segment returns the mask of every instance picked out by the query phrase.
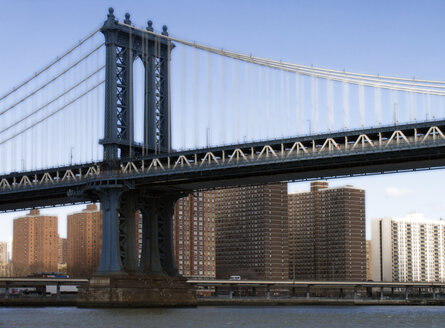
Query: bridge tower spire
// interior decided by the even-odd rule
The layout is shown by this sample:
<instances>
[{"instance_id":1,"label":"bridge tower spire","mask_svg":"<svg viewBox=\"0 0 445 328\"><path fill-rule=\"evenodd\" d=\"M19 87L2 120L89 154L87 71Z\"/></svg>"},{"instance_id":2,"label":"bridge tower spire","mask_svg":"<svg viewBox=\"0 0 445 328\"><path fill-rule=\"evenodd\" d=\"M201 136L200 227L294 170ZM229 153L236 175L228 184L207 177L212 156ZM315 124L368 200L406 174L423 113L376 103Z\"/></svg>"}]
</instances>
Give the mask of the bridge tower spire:
<instances>
[{"instance_id":1,"label":"bridge tower spire","mask_svg":"<svg viewBox=\"0 0 445 328\"><path fill-rule=\"evenodd\" d=\"M106 53L105 106L105 118L104 137L101 141L104 147L104 160L113 160L132 157L141 153L161 153L170 151L171 145L169 81L170 55L173 45L168 38L167 28L164 24L162 34L158 35L153 32L152 22L149 21L146 31L132 27L128 12L123 23L119 23L115 17L113 8L110 7L107 19L101 29L105 37ZM144 65L145 74L144 95L145 95L143 128L144 134L144 145L134 143L134 135L133 64L139 57Z\"/></svg>"}]
</instances>

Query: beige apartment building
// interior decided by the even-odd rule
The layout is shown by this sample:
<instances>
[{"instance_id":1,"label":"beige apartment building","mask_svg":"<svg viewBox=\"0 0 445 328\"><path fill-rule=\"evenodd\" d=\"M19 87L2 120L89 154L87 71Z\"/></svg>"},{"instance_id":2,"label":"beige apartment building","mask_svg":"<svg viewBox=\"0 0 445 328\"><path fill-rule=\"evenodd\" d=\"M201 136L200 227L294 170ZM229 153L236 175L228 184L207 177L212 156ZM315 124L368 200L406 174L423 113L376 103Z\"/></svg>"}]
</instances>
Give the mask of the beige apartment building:
<instances>
[{"instance_id":1,"label":"beige apartment building","mask_svg":"<svg viewBox=\"0 0 445 328\"><path fill-rule=\"evenodd\" d=\"M310 192L297 192L289 194L289 260L290 279L303 280L334 281L363 281L367 280L365 218L365 191L349 185L342 187L329 188L327 181L316 181L311 183Z\"/></svg>"},{"instance_id":2,"label":"beige apartment building","mask_svg":"<svg viewBox=\"0 0 445 328\"><path fill-rule=\"evenodd\" d=\"M57 216L49 216L41 215L38 209L33 209L24 217L14 219L13 226L13 256L12 261L13 263L14 275L19 276L24 276L39 272L56 272L58 268L58 220Z\"/></svg>"},{"instance_id":3,"label":"beige apartment building","mask_svg":"<svg viewBox=\"0 0 445 328\"><path fill-rule=\"evenodd\" d=\"M411 214L403 218L380 218L372 220L371 225L372 271L373 281L416 282L432 282L436 281L441 282L445 282L445 221L437 220L426 220L422 214Z\"/></svg>"},{"instance_id":4,"label":"beige apartment building","mask_svg":"<svg viewBox=\"0 0 445 328\"><path fill-rule=\"evenodd\" d=\"M371 240L366 240L366 256L367 274L366 272L367 280L369 281L373 279L372 274L372 255L371 244Z\"/></svg>"},{"instance_id":5,"label":"beige apartment building","mask_svg":"<svg viewBox=\"0 0 445 328\"><path fill-rule=\"evenodd\" d=\"M8 246L7 248L8 243L6 242L0 242L0 265L2 264L6 264L8 261Z\"/></svg>"}]
</instances>

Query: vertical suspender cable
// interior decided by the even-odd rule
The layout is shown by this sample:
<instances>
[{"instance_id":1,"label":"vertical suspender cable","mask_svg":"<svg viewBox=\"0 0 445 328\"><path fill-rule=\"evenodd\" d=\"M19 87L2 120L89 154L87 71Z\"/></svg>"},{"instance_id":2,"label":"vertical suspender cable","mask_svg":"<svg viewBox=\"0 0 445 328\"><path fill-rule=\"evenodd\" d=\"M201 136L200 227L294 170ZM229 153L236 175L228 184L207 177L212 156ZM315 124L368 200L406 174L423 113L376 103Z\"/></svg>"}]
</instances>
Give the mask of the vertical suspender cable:
<instances>
[{"instance_id":1,"label":"vertical suspender cable","mask_svg":"<svg viewBox=\"0 0 445 328\"><path fill-rule=\"evenodd\" d=\"M374 90L374 99L375 115L376 123L379 127L380 126L382 122L381 113L381 88L377 87L375 87Z\"/></svg>"},{"instance_id":2,"label":"vertical suspender cable","mask_svg":"<svg viewBox=\"0 0 445 328\"><path fill-rule=\"evenodd\" d=\"M277 120L278 120L280 115L280 111L278 110L277 109L277 95L276 88L277 84L276 79L276 75L277 71L273 69L271 71L271 81L272 85L271 100L271 107L272 119L270 125L271 123L271 137L273 138L277 138L276 131Z\"/></svg>"},{"instance_id":3,"label":"vertical suspender cable","mask_svg":"<svg viewBox=\"0 0 445 328\"><path fill-rule=\"evenodd\" d=\"M406 97L406 106L408 110L408 122L412 122L413 119L412 118L413 114L412 113L411 93L412 92L407 92L405 93Z\"/></svg>"},{"instance_id":4,"label":"vertical suspender cable","mask_svg":"<svg viewBox=\"0 0 445 328\"><path fill-rule=\"evenodd\" d=\"M343 82L343 109L344 125L344 129L347 130L349 125L349 86L347 82Z\"/></svg>"},{"instance_id":5,"label":"vertical suspender cable","mask_svg":"<svg viewBox=\"0 0 445 328\"><path fill-rule=\"evenodd\" d=\"M208 148L211 144L212 121L212 70L211 53L207 51L207 111L206 109L207 115L207 119L206 140L206 145Z\"/></svg>"},{"instance_id":6,"label":"vertical suspender cable","mask_svg":"<svg viewBox=\"0 0 445 328\"><path fill-rule=\"evenodd\" d=\"M315 119L314 132L317 133L319 132L319 98L318 94L319 84L319 80L317 77L315 80Z\"/></svg>"},{"instance_id":7,"label":"vertical suspender cable","mask_svg":"<svg viewBox=\"0 0 445 328\"><path fill-rule=\"evenodd\" d=\"M305 128L306 117L311 117L305 113L306 109L305 90L308 79L306 79L303 75L299 75L299 88L300 86L299 93L300 98L299 103L300 120L301 130L302 134ZM309 133L309 129L307 133L308 135Z\"/></svg>"},{"instance_id":8,"label":"vertical suspender cable","mask_svg":"<svg viewBox=\"0 0 445 328\"><path fill-rule=\"evenodd\" d=\"M194 147L197 148L199 147L199 131L198 131L201 126L200 124L199 101L199 76L198 78L199 72L199 56L197 48L194 48L194 84L193 82L194 90L194 110L193 108L194 114L193 130L194 132Z\"/></svg>"},{"instance_id":9,"label":"vertical suspender cable","mask_svg":"<svg viewBox=\"0 0 445 328\"><path fill-rule=\"evenodd\" d=\"M395 91L391 89L390 92L390 97L391 105L390 105L393 112L393 124L395 125L397 124L397 120L396 107L397 107L396 102L396 98Z\"/></svg>"},{"instance_id":10,"label":"vertical suspender cable","mask_svg":"<svg viewBox=\"0 0 445 328\"><path fill-rule=\"evenodd\" d=\"M190 125L190 127L192 122L188 123L186 117L186 113L188 113L187 108L187 94L186 89L188 85L186 75L187 77L186 69L187 65L186 58L186 47L182 46L180 51L181 59L181 64L180 68L181 72L180 97L179 120L180 124L178 125L181 130L181 149L185 149L187 144L186 137L187 136L186 131L186 127ZM148 131L145 132L148 133Z\"/></svg>"},{"instance_id":11,"label":"vertical suspender cable","mask_svg":"<svg viewBox=\"0 0 445 328\"><path fill-rule=\"evenodd\" d=\"M440 115L440 119L443 119L444 117L443 99L443 96L440 96L438 97L439 101Z\"/></svg>"},{"instance_id":12,"label":"vertical suspender cable","mask_svg":"<svg viewBox=\"0 0 445 328\"><path fill-rule=\"evenodd\" d=\"M142 155L143 157L146 153L146 147L147 127L145 123L145 117L146 119L148 113L147 112L148 96L147 92L146 79L147 74L146 72L149 64L148 61L148 56L143 55L148 53L147 52L146 38L142 36L141 45L142 55L141 58L144 65L144 74L143 93L144 101L142 105L143 107L143 111L142 115L143 119L143 126L142 137L143 135L142 142Z\"/></svg>"},{"instance_id":13,"label":"vertical suspender cable","mask_svg":"<svg viewBox=\"0 0 445 328\"><path fill-rule=\"evenodd\" d=\"M286 136L289 137L290 137L291 133L290 132L290 73L286 73L286 116Z\"/></svg>"},{"instance_id":14,"label":"vertical suspender cable","mask_svg":"<svg viewBox=\"0 0 445 328\"><path fill-rule=\"evenodd\" d=\"M295 74L295 113L296 117L295 126L295 136L297 136L299 131L300 119L300 96L299 91L300 93L299 83L300 77L297 71Z\"/></svg>"},{"instance_id":15,"label":"vertical suspender cable","mask_svg":"<svg viewBox=\"0 0 445 328\"><path fill-rule=\"evenodd\" d=\"M265 125L266 137L268 140L270 136L269 131L270 118L269 115L269 103L270 99L269 88L269 70L267 67L265 70L265 97L266 115L265 119L266 119ZM264 136L261 137L264 139Z\"/></svg>"},{"instance_id":16,"label":"vertical suspender cable","mask_svg":"<svg viewBox=\"0 0 445 328\"><path fill-rule=\"evenodd\" d=\"M328 79L327 82L327 97L328 117L328 129L330 133L333 129L334 116L333 103L333 81L330 79Z\"/></svg>"},{"instance_id":17,"label":"vertical suspender cable","mask_svg":"<svg viewBox=\"0 0 445 328\"><path fill-rule=\"evenodd\" d=\"M243 87L244 95L243 94L244 102L244 120L245 124L244 125L246 130L245 132L246 136L246 140L250 140L251 139L251 135L252 127L251 128L252 122L252 118L250 115L250 100L251 94L250 96L249 75L249 63L247 62L245 63L244 64L244 89Z\"/></svg>"},{"instance_id":18,"label":"vertical suspender cable","mask_svg":"<svg viewBox=\"0 0 445 328\"><path fill-rule=\"evenodd\" d=\"M361 128L364 128L365 124L365 92L363 84L359 84L359 102L360 120Z\"/></svg>"},{"instance_id":19,"label":"vertical suspender cable","mask_svg":"<svg viewBox=\"0 0 445 328\"><path fill-rule=\"evenodd\" d=\"M249 97L250 101L249 101L251 116L250 114L251 126L251 140L254 141L255 139L255 135L256 131L255 127L256 121L256 117L255 113L256 105L255 98L258 102L259 97L256 97L255 89L256 83L255 84L254 70L255 66L251 65L249 83L248 82L249 92Z\"/></svg>"},{"instance_id":20,"label":"vertical suspender cable","mask_svg":"<svg viewBox=\"0 0 445 328\"><path fill-rule=\"evenodd\" d=\"M97 133L95 133L95 139L94 137L95 142L94 144L96 148L96 160L98 161L103 159L101 155L103 151L101 153L101 148L99 145L99 139L104 137L104 135L99 135L99 131L104 128L101 123L102 123L101 117L104 110L101 105L101 95L105 96L105 92L102 94L100 91L102 90L103 86L102 86L97 89L96 94L96 99L95 113L96 117L95 124L97 124L96 129ZM96 58L96 62L97 66L99 66L100 60L99 56L100 52L99 53ZM96 74L96 83L98 83L100 79L100 74ZM105 47L103 47L104 51L105 53Z\"/></svg>"},{"instance_id":21,"label":"vertical suspender cable","mask_svg":"<svg viewBox=\"0 0 445 328\"><path fill-rule=\"evenodd\" d=\"M240 86L239 79L240 78L239 73L239 61L235 59L232 63L232 84L233 88L232 101L232 120L235 120L234 124L236 128L235 136L236 136L237 143L240 143L241 135L240 127L241 115L241 109L239 105L240 98L239 95L239 90Z\"/></svg>"},{"instance_id":22,"label":"vertical suspender cable","mask_svg":"<svg viewBox=\"0 0 445 328\"><path fill-rule=\"evenodd\" d=\"M286 133L285 129L286 123L287 122L283 122L283 121L285 114L284 114L286 109L285 106L285 93L284 72L281 66L280 68L280 101L278 102L277 103L279 107L279 111L278 128L280 132L280 136L283 137Z\"/></svg>"},{"instance_id":23,"label":"vertical suspender cable","mask_svg":"<svg viewBox=\"0 0 445 328\"><path fill-rule=\"evenodd\" d=\"M263 67L261 66L257 66L258 72L258 90L257 105L257 109L255 117L258 118L258 139L262 139L262 134L264 127L263 123L264 119L264 115L263 114L265 106L265 101L263 93L263 81L262 77Z\"/></svg>"},{"instance_id":24,"label":"vertical suspender cable","mask_svg":"<svg viewBox=\"0 0 445 328\"><path fill-rule=\"evenodd\" d=\"M168 137L167 144L167 149L169 153L170 153L172 149L171 146L172 146L171 141L172 136L171 117L172 119L171 112L171 81L170 77L171 59L171 41L167 39L167 70L168 74L167 78L168 80L167 87L168 97L167 102L168 100L168 106L167 110L168 120L167 118L168 125L167 130L168 128L167 139Z\"/></svg>"},{"instance_id":25,"label":"vertical suspender cable","mask_svg":"<svg viewBox=\"0 0 445 328\"><path fill-rule=\"evenodd\" d=\"M316 100L317 96L316 93L316 79L313 75L311 78L311 116L310 129L309 133L312 134L314 134L315 130L316 110L317 110L316 105Z\"/></svg>"},{"instance_id":26,"label":"vertical suspender cable","mask_svg":"<svg viewBox=\"0 0 445 328\"><path fill-rule=\"evenodd\" d=\"M226 114L227 116L226 110L227 112L226 103L226 82L225 59L222 55L220 58L220 73L221 77L220 86L220 92L221 116L221 144L226 144Z\"/></svg>"},{"instance_id":27,"label":"vertical suspender cable","mask_svg":"<svg viewBox=\"0 0 445 328\"><path fill-rule=\"evenodd\" d=\"M129 111L128 120L130 120L126 123L130 125L127 128L127 136L128 140L129 152L128 156L132 157L133 147L134 123L134 119L133 115L134 109L133 92L134 88L133 77L133 45L132 30L130 27L128 44L129 44L127 56L128 60L127 67L129 79L127 82L127 92L129 96L129 102L127 110ZM156 40L159 42L159 39Z\"/></svg>"},{"instance_id":28,"label":"vertical suspender cable","mask_svg":"<svg viewBox=\"0 0 445 328\"><path fill-rule=\"evenodd\" d=\"M429 120L431 116L431 111L432 113L431 108L432 110L431 101L431 95L429 92L427 95L427 115L426 119ZM435 118L434 111L432 114L432 118L434 119Z\"/></svg>"}]
</instances>

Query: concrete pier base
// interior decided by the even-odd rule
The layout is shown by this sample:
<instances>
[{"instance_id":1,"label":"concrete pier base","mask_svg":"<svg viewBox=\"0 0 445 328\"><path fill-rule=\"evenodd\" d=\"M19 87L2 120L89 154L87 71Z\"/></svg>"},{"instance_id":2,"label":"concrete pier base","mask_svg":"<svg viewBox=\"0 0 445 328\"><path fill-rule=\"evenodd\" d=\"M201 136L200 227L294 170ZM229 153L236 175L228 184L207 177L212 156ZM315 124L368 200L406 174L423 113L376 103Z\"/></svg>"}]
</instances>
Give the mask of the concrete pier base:
<instances>
[{"instance_id":1,"label":"concrete pier base","mask_svg":"<svg viewBox=\"0 0 445 328\"><path fill-rule=\"evenodd\" d=\"M111 307L190 307L197 306L196 293L192 287L186 283L186 279L182 277L170 277L166 275L152 275L137 274L133 275L124 275L96 276L90 279L90 283L80 287L77 302L78 306L91 308L98 307L106 308Z\"/></svg>"}]
</instances>

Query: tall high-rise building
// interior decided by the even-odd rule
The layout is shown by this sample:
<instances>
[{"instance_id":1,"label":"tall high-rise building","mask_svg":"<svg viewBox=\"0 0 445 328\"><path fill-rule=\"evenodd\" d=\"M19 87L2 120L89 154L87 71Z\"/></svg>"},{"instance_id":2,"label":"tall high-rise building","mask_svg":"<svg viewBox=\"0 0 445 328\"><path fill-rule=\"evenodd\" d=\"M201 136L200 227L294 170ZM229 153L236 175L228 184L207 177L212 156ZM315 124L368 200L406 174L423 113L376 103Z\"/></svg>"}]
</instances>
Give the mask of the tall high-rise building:
<instances>
[{"instance_id":1,"label":"tall high-rise building","mask_svg":"<svg viewBox=\"0 0 445 328\"><path fill-rule=\"evenodd\" d=\"M372 276L372 255L371 244L371 240L366 240L366 258L367 272L366 276L368 281L373 279Z\"/></svg>"},{"instance_id":2,"label":"tall high-rise building","mask_svg":"<svg viewBox=\"0 0 445 328\"><path fill-rule=\"evenodd\" d=\"M422 214L412 214L402 218L380 218L372 220L371 225L372 270L373 281L416 282L430 282L437 281L441 282L445 281L445 221L437 220L426 220Z\"/></svg>"},{"instance_id":3,"label":"tall high-rise building","mask_svg":"<svg viewBox=\"0 0 445 328\"><path fill-rule=\"evenodd\" d=\"M288 256L288 219L287 196L287 182L273 184L225 189L216 191L216 262L216 278L227 279L233 275L239 275L243 279L284 280L289 279Z\"/></svg>"},{"instance_id":4,"label":"tall high-rise building","mask_svg":"<svg viewBox=\"0 0 445 328\"><path fill-rule=\"evenodd\" d=\"M333 188L328 188L328 181L316 181L311 183L311 190L307 192L297 192L289 195L289 228L290 266L291 278L301 280L311 280L366 281L366 250L365 227L365 190L348 186Z\"/></svg>"},{"instance_id":5,"label":"tall high-rise building","mask_svg":"<svg viewBox=\"0 0 445 328\"><path fill-rule=\"evenodd\" d=\"M175 206L174 221L174 238L176 263L180 274L184 276L196 279L210 279L215 278L215 197L215 191L206 191L204 192L196 192L178 200Z\"/></svg>"},{"instance_id":6,"label":"tall high-rise building","mask_svg":"<svg viewBox=\"0 0 445 328\"><path fill-rule=\"evenodd\" d=\"M8 261L8 253L7 242L0 242L0 264L6 264Z\"/></svg>"},{"instance_id":7,"label":"tall high-rise building","mask_svg":"<svg viewBox=\"0 0 445 328\"><path fill-rule=\"evenodd\" d=\"M90 277L96 270L99 263L102 240L102 212L98 209L96 204L90 204L81 212L68 215L67 220L67 270L69 275L75 277Z\"/></svg>"},{"instance_id":8,"label":"tall high-rise building","mask_svg":"<svg viewBox=\"0 0 445 328\"><path fill-rule=\"evenodd\" d=\"M13 224L13 258L14 274L19 276L28 275L37 272L57 272L58 250L58 220L57 216L49 216L41 215L38 209L32 209L29 214L24 217L16 218Z\"/></svg>"}]
</instances>

